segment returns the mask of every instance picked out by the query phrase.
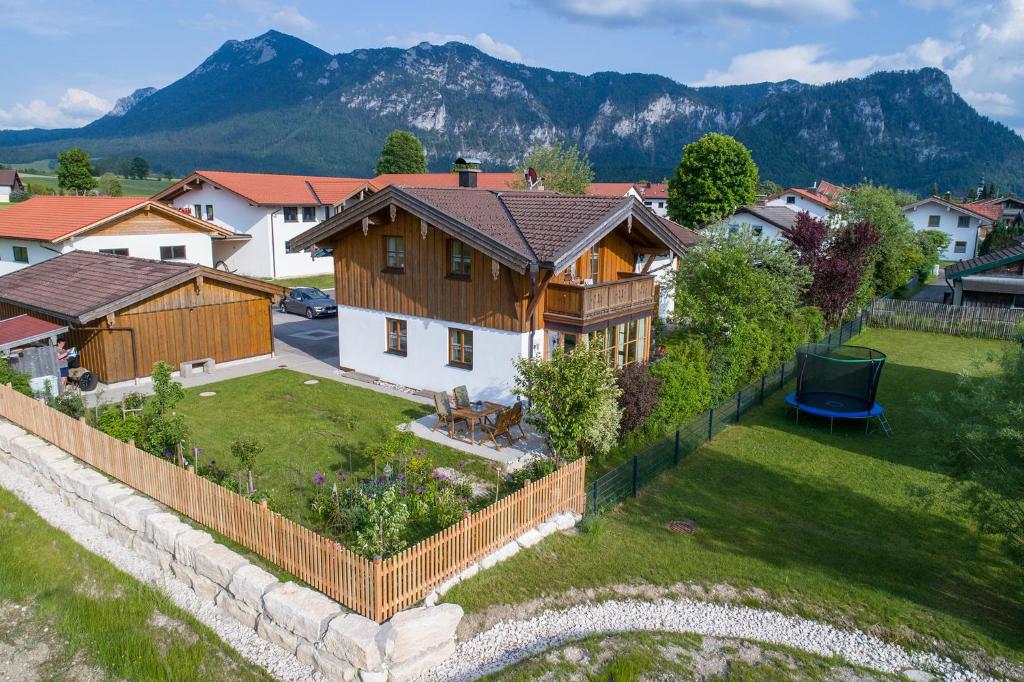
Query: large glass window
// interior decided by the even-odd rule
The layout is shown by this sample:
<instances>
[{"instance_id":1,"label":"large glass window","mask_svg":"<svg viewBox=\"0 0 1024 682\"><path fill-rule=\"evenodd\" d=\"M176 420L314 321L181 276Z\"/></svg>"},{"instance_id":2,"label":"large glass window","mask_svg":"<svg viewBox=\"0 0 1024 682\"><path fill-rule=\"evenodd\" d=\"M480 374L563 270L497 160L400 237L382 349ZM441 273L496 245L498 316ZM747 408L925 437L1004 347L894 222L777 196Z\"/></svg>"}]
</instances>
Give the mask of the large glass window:
<instances>
[{"instance_id":1,"label":"large glass window","mask_svg":"<svg viewBox=\"0 0 1024 682\"><path fill-rule=\"evenodd\" d=\"M449 276L468 279L471 275L471 269L472 263L470 247L461 241L455 240L448 240L448 247L449 267L448 272Z\"/></svg>"},{"instance_id":2,"label":"large glass window","mask_svg":"<svg viewBox=\"0 0 1024 682\"><path fill-rule=\"evenodd\" d=\"M471 331L453 328L449 330L449 364L467 368L472 368L473 358L473 334Z\"/></svg>"},{"instance_id":3,"label":"large glass window","mask_svg":"<svg viewBox=\"0 0 1024 682\"><path fill-rule=\"evenodd\" d=\"M403 272L405 263L404 246L404 238L400 236L384 236L385 248L385 266L388 271L395 272Z\"/></svg>"},{"instance_id":4,"label":"large glass window","mask_svg":"<svg viewBox=\"0 0 1024 682\"><path fill-rule=\"evenodd\" d=\"M387 318L387 352L394 354L407 355L407 322L404 320Z\"/></svg>"}]
</instances>

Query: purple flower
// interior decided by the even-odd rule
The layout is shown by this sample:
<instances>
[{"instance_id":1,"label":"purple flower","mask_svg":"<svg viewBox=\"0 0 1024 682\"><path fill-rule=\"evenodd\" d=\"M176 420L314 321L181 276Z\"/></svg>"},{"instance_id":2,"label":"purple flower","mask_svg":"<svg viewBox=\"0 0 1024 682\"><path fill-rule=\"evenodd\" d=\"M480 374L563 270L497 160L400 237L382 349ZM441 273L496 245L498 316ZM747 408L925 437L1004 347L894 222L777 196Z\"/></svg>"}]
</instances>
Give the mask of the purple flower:
<instances>
[{"instance_id":1,"label":"purple flower","mask_svg":"<svg viewBox=\"0 0 1024 682\"><path fill-rule=\"evenodd\" d=\"M312 481L314 484L321 485L325 483L326 479L322 473L318 471L315 471L312 477Z\"/></svg>"},{"instance_id":2,"label":"purple flower","mask_svg":"<svg viewBox=\"0 0 1024 682\"><path fill-rule=\"evenodd\" d=\"M160 453L160 457L169 460L172 458L172 453L169 451L164 451Z\"/></svg>"},{"instance_id":3,"label":"purple flower","mask_svg":"<svg viewBox=\"0 0 1024 682\"><path fill-rule=\"evenodd\" d=\"M416 491L416 493L421 495L425 493L427 489L423 486L417 486Z\"/></svg>"},{"instance_id":4,"label":"purple flower","mask_svg":"<svg viewBox=\"0 0 1024 682\"><path fill-rule=\"evenodd\" d=\"M341 483L347 480L347 475L344 471L339 469L337 473L337 477Z\"/></svg>"},{"instance_id":5,"label":"purple flower","mask_svg":"<svg viewBox=\"0 0 1024 682\"><path fill-rule=\"evenodd\" d=\"M439 469L435 468L432 473L432 477L436 480L448 480L448 476L443 472Z\"/></svg>"}]
</instances>

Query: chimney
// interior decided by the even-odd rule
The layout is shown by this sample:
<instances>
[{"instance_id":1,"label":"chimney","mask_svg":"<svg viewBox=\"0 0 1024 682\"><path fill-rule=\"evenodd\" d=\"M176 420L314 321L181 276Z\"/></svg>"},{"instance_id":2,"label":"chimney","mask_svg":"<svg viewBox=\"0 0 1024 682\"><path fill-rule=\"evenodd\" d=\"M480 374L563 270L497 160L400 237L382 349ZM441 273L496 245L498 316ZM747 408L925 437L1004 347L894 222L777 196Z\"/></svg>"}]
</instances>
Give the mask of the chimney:
<instances>
[{"instance_id":1,"label":"chimney","mask_svg":"<svg viewBox=\"0 0 1024 682\"><path fill-rule=\"evenodd\" d=\"M458 186L461 188L474 188L478 186L478 175L480 172L480 162L478 159L461 156L454 161L453 170L458 173Z\"/></svg>"}]
</instances>

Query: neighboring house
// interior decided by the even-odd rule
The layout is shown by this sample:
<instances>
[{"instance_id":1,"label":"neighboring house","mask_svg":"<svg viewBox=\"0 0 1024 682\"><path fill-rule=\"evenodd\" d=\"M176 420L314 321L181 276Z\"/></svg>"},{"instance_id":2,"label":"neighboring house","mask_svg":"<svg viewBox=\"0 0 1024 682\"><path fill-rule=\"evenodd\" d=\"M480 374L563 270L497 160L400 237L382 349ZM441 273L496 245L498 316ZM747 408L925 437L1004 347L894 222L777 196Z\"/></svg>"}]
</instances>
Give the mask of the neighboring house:
<instances>
[{"instance_id":1,"label":"neighboring house","mask_svg":"<svg viewBox=\"0 0 1024 682\"><path fill-rule=\"evenodd\" d=\"M209 267L213 265L214 244L220 240L233 239L234 235L230 230L195 218L164 204L139 197L75 196L37 196L0 211L0 275L12 272L74 250L102 252L153 259L192 262Z\"/></svg>"},{"instance_id":2,"label":"neighboring house","mask_svg":"<svg viewBox=\"0 0 1024 682\"><path fill-rule=\"evenodd\" d=\"M611 364L620 365L646 360L659 297L654 274L633 271L641 258L682 253L698 239L694 233L648 211L635 197L577 196L538 191L499 191L476 188L428 188L391 185L296 238L293 247L313 250L332 247L335 261L340 365L402 385L438 391L465 384L475 399L509 399L518 358L548 355L555 348L570 349L591 339L602 339Z\"/></svg>"},{"instance_id":3,"label":"neighboring house","mask_svg":"<svg viewBox=\"0 0 1024 682\"><path fill-rule=\"evenodd\" d=\"M668 217L668 187L667 183L650 183L648 184L634 184L634 189L639 195L645 206L646 206L658 215L662 217Z\"/></svg>"},{"instance_id":4,"label":"neighboring house","mask_svg":"<svg viewBox=\"0 0 1024 682\"><path fill-rule=\"evenodd\" d=\"M1007 222L1013 222L1019 220L1024 220L1024 200L1013 195L1008 195L999 197L967 203L966 206L989 217L994 221L1002 219Z\"/></svg>"},{"instance_id":5,"label":"neighboring house","mask_svg":"<svg viewBox=\"0 0 1024 682\"><path fill-rule=\"evenodd\" d=\"M790 188L771 196L767 197L763 203L767 206L782 206L798 212L803 211L823 220L830 220L837 212L837 204L841 201L844 188L824 180L809 188Z\"/></svg>"},{"instance_id":6,"label":"neighboring house","mask_svg":"<svg viewBox=\"0 0 1024 682\"><path fill-rule=\"evenodd\" d=\"M755 236L774 241L782 241L786 238L782 234L782 229L793 228L800 213L783 206L752 205L742 207L736 210L732 216L723 221L732 231L743 227L749 228Z\"/></svg>"},{"instance_id":7,"label":"neighboring house","mask_svg":"<svg viewBox=\"0 0 1024 682\"><path fill-rule=\"evenodd\" d=\"M24 191L24 186L17 171L13 169L0 169L0 203L5 203L9 202L13 193L16 192Z\"/></svg>"},{"instance_id":8,"label":"neighboring house","mask_svg":"<svg viewBox=\"0 0 1024 682\"><path fill-rule=\"evenodd\" d=\"M272 300L283 293L282 287L194 264L149 260L83 251L73 251L0 277L0 318L5 319L25 314L69 328L69 342L80 350L80 362L106 384L149 376L156 361L166 361L177 370L181 364L211 359L218 363L272 354L274 346L271 310Z\"/></svg>"},{"instance_id":9,"label":"neighboring house","mask_svg":"<svg viewBox=\"0 0 1024 682\"><path fill-rule=\"evenodd\" d=\"M953 305L1024 308L1024 240L1020 240L1016 245L975 258L961 261L945 268L946 281L952 289L952 301Z\"/></svg>"},{"instance_id":10,"label":"neighboring house","mask_svg":"<svg viewBox=\"0 0 1024 682\"><path fill-rule=\"evenodd\" d=\"M988 227L993 223L991 218L965 205L952 203L936 196L931 196L903 207L903 213L910 221L915 231L935 230L943 232L949 236L949 244L945 252L939 257L943 260L952 261L971 259L976 255L982 236L979 231Z\"/></svg>"},{"instance_id":11,"label":"neighboring house","mask_svg":"<svg viewBox=\"0 0 1024 682\"><path fill-rule=\"evenodd\" d=\"M288 241L330 216L336 211L372 191L368 181L361 179L216 171L197 171L153 197L183 210L202 220L232 231L236 237L215 243L213 262L216 267L248 276L283 278L331 272L331 259L323 254L296 253L288 250Z\"/></svg>"}]
</instances>

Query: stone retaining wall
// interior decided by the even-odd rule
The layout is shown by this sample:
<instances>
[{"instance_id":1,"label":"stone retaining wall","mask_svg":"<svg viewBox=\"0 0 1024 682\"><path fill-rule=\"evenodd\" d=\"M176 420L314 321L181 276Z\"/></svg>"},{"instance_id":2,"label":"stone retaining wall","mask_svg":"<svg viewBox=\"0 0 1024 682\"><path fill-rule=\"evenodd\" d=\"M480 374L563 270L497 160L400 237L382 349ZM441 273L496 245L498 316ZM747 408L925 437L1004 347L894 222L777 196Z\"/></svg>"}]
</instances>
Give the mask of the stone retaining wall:
<instances>
[{"instance_id":1,"label":"stone retaining wall","mask_svg":"<svg viewBox=\"0 0 1024 682\"><path fill-rule=\"evenodd\" d=\"M570 513L557 515L450 579L425 599L424 606L400 612L382 625L345 609L321 593L292 582L283 582L237 553L213 541L211 534L195 529L155 501L79 462L62 450L12 424L0 420L0 461L51 493L56 494L81 517L150 562L171 573L194 592L266 640L295 654L299 660L318 669L329 680L353 681L358 674L363 682L406 682L448 658L455 651L455 632L464 612L456 604L437 604L438 599L452 586L534 544L555 531L572 527L578 520Z\"/></svg>"}]
</instances>

